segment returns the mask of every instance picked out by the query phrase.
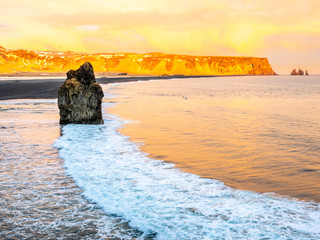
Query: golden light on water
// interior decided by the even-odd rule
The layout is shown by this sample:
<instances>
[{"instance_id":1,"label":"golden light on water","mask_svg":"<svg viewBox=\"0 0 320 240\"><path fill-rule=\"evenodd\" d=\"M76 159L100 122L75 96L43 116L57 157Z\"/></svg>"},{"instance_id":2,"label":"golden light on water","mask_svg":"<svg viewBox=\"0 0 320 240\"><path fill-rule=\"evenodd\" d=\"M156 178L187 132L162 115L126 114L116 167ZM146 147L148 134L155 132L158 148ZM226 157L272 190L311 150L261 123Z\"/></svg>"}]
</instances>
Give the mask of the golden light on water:
<instances>
[{"instance_id":1,"label":"golden light on water","mask_svg":"<svg viewBox=\"0 0 320 240\"><path fill-rule=\"evenodd\" d=\"M273 0L269 1L229 0L224 1L216 0L155 1L151 0L115 0L105 1L101 0L89 1L84 0L74 1L42 1L36 0L24 1L20 0L6 1L1 0L0 5L0 45L6 48L19 49L73 51L96 52L160 52L180 54L202 55L247 56L268 57L276 72L282 72L286 73L294 67L308 68L311 73L319 73L320 25L320 4L319 0L297 1Z\"/></svg>"},{"instance_id":2,"label":"golden light on water","mask_svg":"<svg viewBox=\"0 0 320 240\"><path fill-rule=\"evenodd\" d=\"M191 79L162 82L157 81L117 86L113 92L117 97L113 100L119 103L112 107L110 112L123 119L132 120L119 131L135 142L142 143L139 149L149 154L151 158L172 162L184 171L191 172L203 177L221 180L228 185L238 189L244 189L259 192L273 192L305 199L318 200L319 177L316 173L318 158L312 140L316 134L312 130L312 126L320 120L312 103L318 101L318 96L310 94L309 99L291 95L282 96L283 92L291 90L280 90L286 86L271 87L275 82L283 80L283 77L266 77L265 83L261 77L241 78ZM308 123L304 128L302 123Z\"/></svg>"}]
</instances>

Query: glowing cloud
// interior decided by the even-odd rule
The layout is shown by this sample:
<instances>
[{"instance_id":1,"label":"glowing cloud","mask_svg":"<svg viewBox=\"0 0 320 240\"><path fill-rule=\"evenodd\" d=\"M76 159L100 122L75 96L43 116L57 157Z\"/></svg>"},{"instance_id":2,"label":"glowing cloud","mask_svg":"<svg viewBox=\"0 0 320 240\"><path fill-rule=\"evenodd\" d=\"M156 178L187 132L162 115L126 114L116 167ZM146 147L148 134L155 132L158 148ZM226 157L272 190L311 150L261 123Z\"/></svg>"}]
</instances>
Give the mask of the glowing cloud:
<instances>
[{"instance_id":1,"label":"glowing cloud","mask_svg":"<svg viewBox=\"0 0 320 240\"><path fill-rule=\"evenodd\" d=\"M289 1L281 0L262 0L258 1L246 0L161 0L72 0L68 1L62 0L51 1L47 0L14 0L8 1L0 0L0 44L7 48L25 48L33 50L64 50L94 52L149 52L153 51L171 53L202 55L231 55L238 56L242 55L268 57L277 72L283 72L288 73L294 67L309 68L310 73L320 72L320 0L293 0Z\"/></svg>"},{"instance_id":2,"label":"glowing cloud","mask_svg":"<svg viewBox=\"0 0 320 240\"><path fill-rule=\"evenodd\" d=\"M77 27L78 30L83 31L95 31L99 30L99 26L97 25L81 25Z\"/></svg>"}]
</instances>

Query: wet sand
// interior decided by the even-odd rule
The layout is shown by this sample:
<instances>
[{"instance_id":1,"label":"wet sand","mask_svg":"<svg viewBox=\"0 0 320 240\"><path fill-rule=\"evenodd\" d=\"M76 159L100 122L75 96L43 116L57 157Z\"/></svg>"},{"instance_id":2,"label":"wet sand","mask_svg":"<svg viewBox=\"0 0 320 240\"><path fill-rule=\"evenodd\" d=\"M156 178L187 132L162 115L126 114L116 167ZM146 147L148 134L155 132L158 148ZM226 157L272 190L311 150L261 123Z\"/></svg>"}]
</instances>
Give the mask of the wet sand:
<instances>
[{"instance_id":1,"label":"wet sand","mask_svg":"<svg viewBox=\"0 0 320 240\"><path fill-rule=\"evenodd\" d=\"M14 80L15 76L12 76L12 80L0 80L0 100L19 99L50 99L57 98L58 89L66 79L50 78L48 75L48 79L35 79L39 76L36 76L34 80ZM101 77L96 78L97 83L102 84L116 83L137 81L160 80L182 78L194 78L213 77L211 76L193 76L175 75L170 76L123 76Z\"/></svg>"}]
</instances>

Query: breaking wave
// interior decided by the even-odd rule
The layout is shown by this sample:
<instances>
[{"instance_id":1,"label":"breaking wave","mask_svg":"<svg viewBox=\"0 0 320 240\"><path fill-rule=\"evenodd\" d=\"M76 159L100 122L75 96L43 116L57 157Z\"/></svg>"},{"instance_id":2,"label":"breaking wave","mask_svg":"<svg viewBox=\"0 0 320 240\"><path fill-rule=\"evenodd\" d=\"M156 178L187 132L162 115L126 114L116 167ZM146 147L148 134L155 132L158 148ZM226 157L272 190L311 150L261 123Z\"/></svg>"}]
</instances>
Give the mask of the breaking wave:
<instances>
[{"instance_id":1,"label":"breaking wave","mask_svg":"<svg viewBox=\"0 0 320 240\"><path fill-rule=\"evenodd\" d=\"M263 194L233 189L218 180L202 178L196 175L179 170L172 164L150 158L125 136L116 131L127 122L105 112L105 125L67 125L62 128L63 135L56 141L54 146L59 149L59 154L64 160L64 165L67 172L84 191L86 198L99 204L106 213L120 216L129 222L131 226L144 233L140 238L151 237L158 239L316 239L320 239L320 208L318 203L300 201L276 196L275 194Z\"/></svg>"}]
</instances>

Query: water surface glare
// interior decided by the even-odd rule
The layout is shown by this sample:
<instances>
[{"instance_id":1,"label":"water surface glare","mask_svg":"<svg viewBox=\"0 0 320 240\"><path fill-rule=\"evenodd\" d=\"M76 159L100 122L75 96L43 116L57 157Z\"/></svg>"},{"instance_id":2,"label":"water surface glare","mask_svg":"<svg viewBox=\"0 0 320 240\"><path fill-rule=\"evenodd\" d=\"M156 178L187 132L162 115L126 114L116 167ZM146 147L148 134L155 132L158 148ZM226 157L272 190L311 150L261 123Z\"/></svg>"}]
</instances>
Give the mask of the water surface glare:
<instances>
[{"instance_id":1,"label":"water surface glare","mask_svg":"<svg viewBox=\"0 0 320 240\"><path fill-rule=\"evenodd\" d=\"M142 143L141 150L149 154L153 158L174 163L185 171L194 173L202 177L218 179L235 188L249 190L257 192L272 192L307 200L320 201L320 76L253 76L249 77L224 77L197 79L179 79L171 81L154 81L111 86L111 91L117 96L112 100L119 103L112 108L110 112L124 119L133 120L127 125L120 131L138 143Z\"/></svg>"}]
</instances>

